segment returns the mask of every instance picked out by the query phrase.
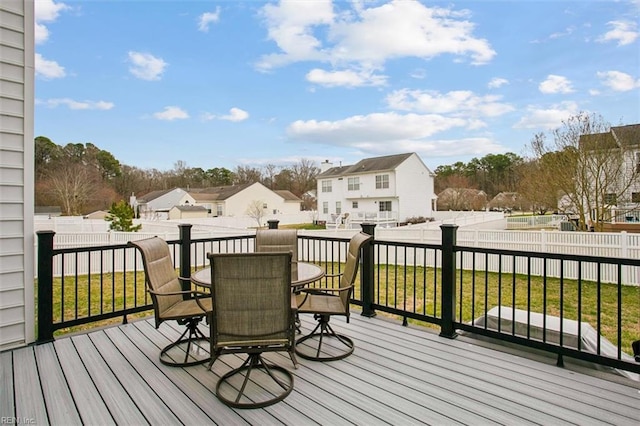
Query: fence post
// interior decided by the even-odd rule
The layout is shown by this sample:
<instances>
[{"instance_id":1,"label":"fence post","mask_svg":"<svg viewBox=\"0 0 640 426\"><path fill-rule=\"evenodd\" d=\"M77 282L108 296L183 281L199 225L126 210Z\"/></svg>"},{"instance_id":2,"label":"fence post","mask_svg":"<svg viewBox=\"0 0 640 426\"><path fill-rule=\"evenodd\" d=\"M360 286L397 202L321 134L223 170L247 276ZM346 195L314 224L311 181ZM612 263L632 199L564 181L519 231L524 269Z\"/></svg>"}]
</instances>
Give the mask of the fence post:
<instances>
[{"instance_id":1,"label":"fence post","mask_svg":"<svg viewBox=\"0 0 640 426\"><path fill-rule=\"evenodd\" d=\"M49 230L47 231L37 231L38 245L38 258L37 262L38 268L38 304L37 308L38 312L38 324L37 343L43 343L53 341L53 244L55 232Z\"/></svg>"},{"instance_id":2,"label":"fence post","mask_svg":"<svg viewBox=\"0 0 640 426\"><path fill-rule=\"evenodd\" d=\"M455 247L456 243L457 225L444 224L440 226L442 233L442 269L441 273L442 277L441 307L441 327L440 336L454 339L457 335L454 325L456 305L455 275L456 271L456 254Z\"/></svg>"},{"instance_id":3,"label":"fence post","mask_svg":"<svg viewBox=\"0 0 640 426\"><path fill-rule=\"evenodd\" d=\"M191 288L191 284L189 280L191 273L191 232L192 224L186 224L179 224L180 248L179 254L180 260L179 264L180 270L180 277L184 278L181 282L183 291L189 291Z\"/></svg>"},{"instance_id":4,"label":"fence post","mask_svg":"<svg viewBox=\"0 0 640 426\"><path fill-rule=\"evenodd\" d=\"M367 317L372 317L376 316L376 313L372 306L374 299L374 272L375 268L373 238L369 243L365 244L362 249L360 279L362 302L362 311L361 315ZM362 223L361 226L363 232L374 237L376 224L372 223Z\"/></svg>"}]
</instances>

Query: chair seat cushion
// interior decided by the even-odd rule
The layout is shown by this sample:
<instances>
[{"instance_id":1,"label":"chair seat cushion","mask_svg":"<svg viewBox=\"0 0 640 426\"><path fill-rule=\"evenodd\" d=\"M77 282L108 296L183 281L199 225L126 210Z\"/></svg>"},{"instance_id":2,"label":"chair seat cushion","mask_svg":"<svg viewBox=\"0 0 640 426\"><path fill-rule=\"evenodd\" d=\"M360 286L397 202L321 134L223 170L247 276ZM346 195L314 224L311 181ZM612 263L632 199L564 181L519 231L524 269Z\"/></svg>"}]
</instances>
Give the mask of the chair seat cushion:
<instances>
[{"instance_id":1,"label":"chair seat cushion","mask_svg":"<svg viewBox=\"0 0 640 426\"><path fill-rule=\"evenodd\" d=\"M340 297L328 295L308 294L304 302L298 309L298 313L313 313L335 315L345 314L346 310L340 298ZM298 297L304 298L305 294Z\"/></svg>"},{"instance_id":2,"label":"chair seat cushion","mask_svg":"<svg viewBox=\"0 0 640 426\"><path fill-rule=\"evenodd\" d=\"M206 314L194 299L180 301L167 309L161 316L163 320L172 319L181 319L185 317L190 317L204 315ZM212 311L212 298L199 298L200 303L208 312Z\"/></svg>"}]
</instances>

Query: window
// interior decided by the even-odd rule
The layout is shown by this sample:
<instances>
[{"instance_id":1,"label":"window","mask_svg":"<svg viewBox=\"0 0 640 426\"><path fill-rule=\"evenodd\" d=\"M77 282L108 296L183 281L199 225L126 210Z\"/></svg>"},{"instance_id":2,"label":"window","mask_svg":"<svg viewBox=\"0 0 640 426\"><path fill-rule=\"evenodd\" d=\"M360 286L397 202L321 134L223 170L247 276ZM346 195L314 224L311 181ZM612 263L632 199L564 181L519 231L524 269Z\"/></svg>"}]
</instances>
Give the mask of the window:
<instances>
[{"instance_id":1,"label":"window","mask_svg":"<svg viewBox=\"0 0 640 426\"><path fill-rule=\"evenodd\" d=\"M638 192L633 192L631 196L631 201L635 203L640 203L640 193Z\"/></svg>"},{"instance_id":2,"label":"window","mask_svg":"<svg viewBox=\"0 0 640 426\"><path fill-rule=\"evenodd\" d=\"M336 210L336 214L341 214L341 203L340 201L336 201L336 206L335 204Z\"/></svg>"},{"instance_id":3,"label":"window","mask_svg":"<svg viewBox=\"0 0 640 426\"><path fill-rule=\"evenodd\" d=\"M389 175L377 175L375 176L376 184L376 189L380 189L389 188Z\"/></svg>"},{"instance_id":4,"label":"window","mask_svg":"<svg viewBox=\"0 0 640 426\"><path fill-rule=\"evenodd\" d=\"M223 205L221 204L217 204L216 207L216 216L223 216Z\"/></svg>"},{"instance_id":5,"label":"window","mask_svg":"<svg viewBox=\"0 0 640 426\"><path fill-rule=\"evenodd\" d=\"M616 205L617 203L617 195L614 193L606 193L604 196L604 200L605 204L612 205Z\"/></svg>"},{"instance_id":6,"label":"window","mask_svg":"<svg viewBox=\"0 0 640 426\"><path fill-rule=\"evenodd\" d=\"M352 204L352 209L358 209L358 203L357 201L353 201Z\"/></svg>"},{"instance_id":7,"label":"window","mask_svg":"<svg viewBox=\"0 0 640 426\"><path fill-rule=\"evenodd\" d=\"M360 186L359 177L352 177L348 178L348 190L351 191L355 191L360 189Z\"/></svg>"},{"instance_id":8,"label":"window","mask_svg":"<svg viewBox=\"0 0 640 426\"><path fill-rule=\"evenodd\" d=\"M330 180L323 180L322 183L322 191L323 193L327 192L332 192L332 181Z\"/></svg>"},{"instance_id":9,"label":"window","mask_svg":"<svg viewBox=\"0 0 640 426\"><path fill-rule=\"evenodd\" d=\"M392 211L392 202L390 201L381 201L377 204L379 204L379 210L380 212L387 211Z\"/></svg>"},{"instance_id":10,"label":"window","mask_svg":"<svg viewBox=\"0 0 640 426\"><path fill-rule=\"evenodd\" d=\"M323 212L324 214L328 214L328 202L324 201L326 202L323 202Z\"/></svg>"},{"instance_id":11,"label":"window","mask_svg":"<svg viewBox=\"0 0 640 426\"><path fill-rule=\"evenodd\" d=\"M263 203L263 209L267 209L268 207L267 203Z\"/></svg>"}]
</instances>

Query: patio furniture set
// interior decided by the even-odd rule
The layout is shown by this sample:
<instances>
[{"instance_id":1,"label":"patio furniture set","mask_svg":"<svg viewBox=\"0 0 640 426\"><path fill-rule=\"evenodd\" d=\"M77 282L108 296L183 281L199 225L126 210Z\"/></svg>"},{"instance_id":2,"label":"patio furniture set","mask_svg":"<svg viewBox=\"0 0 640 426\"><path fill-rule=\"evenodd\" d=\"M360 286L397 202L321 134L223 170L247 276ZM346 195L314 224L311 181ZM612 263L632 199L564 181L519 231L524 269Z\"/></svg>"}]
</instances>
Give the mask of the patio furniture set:
<instances>
[{"instance_id":1,"label":"patio furniture set","mask_svg":"<svg viewBox=\"0 0 640 426\"><path fill-rule=\"evenodd\" d=\"M297 355L305 359L316 361L329 361L342 359L354 352L354 343L349 337L336 333L328 322L332 316L344 316L349 322L349 303L358 269L361 247L372 238L361 231L350 240L345 266L340 274L326 274L320 266L297 261L297 231L270 229L257 231L255 251L251 253L239 253L207 254L210 267L196 272L189 278L181 278L175 271L169 247L163 239L156 237L130 242L142 255L148 292L151 296L154 309L156 329L165 321L175 320L186 328L181 336L160 351L160 360L163 364L183 367L208 363L209 371L218 358L227 354L247 354L244 363L220 376L216 385L216 396L226 405L236 408L258 408L272 405L286 398L294 390L293 376L289 370L267 359L264 355L270 352L287 352L294 367L298 368ZM312 314L318 323L311 332L296 339L296 334L300 332L299 314ZM339 280L339 287L311 287L307 285L325 278ZM209 337L201 331L202 321L209 325Z\"/></svg>"}]
</instances>

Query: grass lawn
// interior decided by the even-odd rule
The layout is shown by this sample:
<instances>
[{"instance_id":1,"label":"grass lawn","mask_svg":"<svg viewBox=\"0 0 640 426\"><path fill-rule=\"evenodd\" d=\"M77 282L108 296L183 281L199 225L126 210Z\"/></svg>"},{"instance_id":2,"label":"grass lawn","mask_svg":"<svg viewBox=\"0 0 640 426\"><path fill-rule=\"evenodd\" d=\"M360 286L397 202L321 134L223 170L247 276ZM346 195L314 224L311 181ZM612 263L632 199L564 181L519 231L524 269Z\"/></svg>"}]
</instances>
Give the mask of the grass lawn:
<instances>
[{"instance_id":1,"label":"grass lawn","mask_svg":"<svg viewBox=\"0 0 640 426\"><path fill-rule=\"evenodd\" d=\"M463 271L456 279L458 304L462 300L462 321L469 322L494 306L503 305L558 316L562 307L564 318L587 322L597 329L599 318L601 334L616 345L618 341L618 287L613 284L601 284L600 288L593 282L582 282L581 286L574 280L548 278L545 283L542 278L508 274ZM143 272L110 274L86 276L76 277L54 278L54 322L114 311L150 304L151 300L146 292ZM375 276L375 303L417 313L440 317L441 270L428 267L403 267L376 265ZM631 342L640 338L640 287L622 286L621 291L621 347L624 352L632 354ZM79 331L122 322L122 316L113 319L91 323L57 331L56 335ZM132 318L153 315L152 310L128 316ZM355 297L360 299L360 287L356 286ZM426 325L422 321L408 320L414 324ZM600 295L601 305L597 307L598 291ZM332 266L337 273L337 264ZM460 312L459 304L455 314ZM561 296L564 303L560 305Z\"/></svg>"}]
</instances>

